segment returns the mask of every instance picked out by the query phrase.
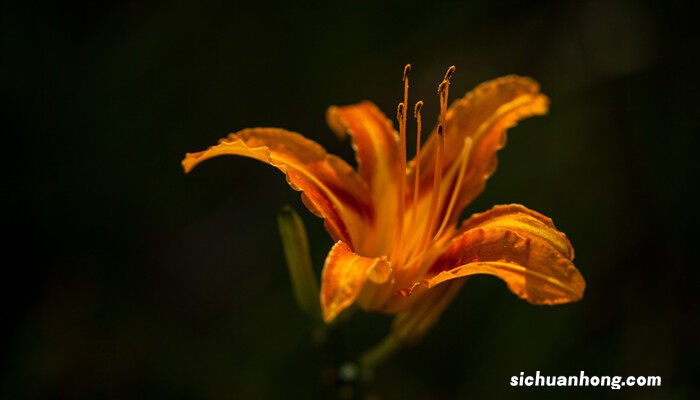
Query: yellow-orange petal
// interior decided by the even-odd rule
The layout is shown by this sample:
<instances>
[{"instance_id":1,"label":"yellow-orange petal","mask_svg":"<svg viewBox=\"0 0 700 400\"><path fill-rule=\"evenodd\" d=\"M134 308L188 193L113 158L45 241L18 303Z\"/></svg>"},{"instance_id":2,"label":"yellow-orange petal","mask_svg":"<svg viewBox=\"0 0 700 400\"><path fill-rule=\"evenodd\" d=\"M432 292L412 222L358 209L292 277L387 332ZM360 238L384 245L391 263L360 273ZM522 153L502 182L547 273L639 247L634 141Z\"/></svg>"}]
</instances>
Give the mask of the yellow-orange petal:
<instances>
[{"instance_id":1,"label":"yellow-orange petal","mask_svg":"<svg viewBox=\"0 0 700 400\"><path fill-rule=\"evenodd\" d=\"M547 217L518 205L496 207L486 213L478 214L466 222L458 235L453 239L445 253L437 259L429 271L426 279L410 289L424 287L429 288L446 281L476 274L488 274L493 275L505 281L511 291L522 298L534 304L560 304L579 300L583 296L585 281L572 262L573 250L566 236L557 230ZM407 290L404 294L409 294L411 290Z\"/></svg>"},{"instance_id":2,"label":"yellow-orange petal","mask_svg":"<svg viewBox=\"0 0 700 400\"><path fill-rule=\"evenodd\" d=\"M340 158L329 154L318 144L296 133L276 128L253 128L240 131L220 140L218 144L204 151L186 154L181 164L187 173L202 161L222 155L237 155L252 158L270 164L285 173L289 184L293 189L301 191L304 204L316 215L325 219L324 225L334 240L343 240L349 243L360 237L363 225L372 218L373 211L367 193L367 186L352 168Z\"/></svg>"},{"instance_id":3,"label":"yellow-orange petal","mask_svg":"<svg viewBox=\"0 0 700 400\"><path fill-rule=\"evenodd\" d=\"M382 250L389 248L389 242L394 231L392 221L396 220L398 211L399 195L398 184L401 176L399 170L400 157L398 137L393 125L379 109L372 103L367 100L356 104L343 106L331 106L327 111L327 121L331 129L341 138L349 134L352 138L358 164L358 172L369 186L377 220L373 231L367 232L363 243L354 245L354 249L366 255L378 256L382 254Z\"/></svg>"},{"instance_id":4,"label":"yellow-orange petal","mask_svg":"<svg viewBox=\"0 0 700 400\"><path fill-rule=\"evenodd\" d=\"M496 205L489 210L484 212L475 214L463 222L456 236L471 229L479 228L498 229L504 229L513 231L527 237L536 237L545 241L559 252L565 257L570 260L574 260L574 250L572 244L564 233L556 229L552 220L544 215L519 204L511 204L507 205Z\"/></svg>"},{"instance_id":5,"label":"yellow-orange petal","mask_svg":"<svg viewBox=\"0 0 700 400\"><path fill-rule=\"evenodd\" d=\"M529 78L512 75L482 83L464 97L454 102L448 110L445 125L445 150L443 156L443 167L446 172L458 167L458 158L468 136L472 139L469 160L459 193L450 222L455 223L462 209L483 191L486 181L495 170L497 162L496 152L504 146L506 141L506 130L516 125L519 120L532 116L545 114L548 110L549 100L545 95L540 93L538 83ZM433 166L437 145L435 130L425 145L421 158L421 165ZM421 185L421 193L427 193L432 185L432 178L429 173L431 168L422 168ZM450 198L450 193L443 197Z\"/></svg>"},{"instance_id":6,"label":"yellow-orange petal","mask_svg":"<svg viewBox=\"0 0 700 400\"><path fill-rule=\"evenodd\" d=\"M341 139L350 134L356 153L359 174L367 181L371 188L389 178L394 176L399 159L398 136L391 123L375 104L367 100L359 103L345 106L332 106L328 108L326 117L329 126Z\"/></svg>"},{"instance_id":7,"label":"yellow-orange petal","mask_svg":"<svg viewBox=\"0 0 700 400\"><path fill-rule=\"evenodd\" d=\"M391 290L391 283L392 271L391 264L386 257L369 258L358 255L344 242L338 241L331 249L326 259L322 274L320 300L323 317L326 322L331 322L337 315L356 301L369 283L373 285L384 286Z\"/></svg>"}]
</instances>

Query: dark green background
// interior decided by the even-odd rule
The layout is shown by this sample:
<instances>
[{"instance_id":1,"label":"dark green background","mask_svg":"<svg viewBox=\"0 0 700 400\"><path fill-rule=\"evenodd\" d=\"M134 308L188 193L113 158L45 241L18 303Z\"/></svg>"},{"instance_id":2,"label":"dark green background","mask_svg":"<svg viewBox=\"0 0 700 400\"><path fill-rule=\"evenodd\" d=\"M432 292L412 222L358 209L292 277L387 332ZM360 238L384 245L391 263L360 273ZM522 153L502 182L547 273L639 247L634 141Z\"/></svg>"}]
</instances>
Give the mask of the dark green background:
<instances>
[{"instance_id":1,"label":"dark green background","mask_svg":"<svg viewBox=\"0 0 700 400\"><path fill-rule=\"evenodd\" d=\"M576 263L589 284L582 302L558 307L534 307L514 297L497 278L479 277L468 283L424 343L404 350L381 369L370 391L383 399L592 398L689 399L698 386L698 314L693 231L697 225L698 78L691 59L697 52L693 12L671 3L610 1L353 2L281 5L203 1L194 3L89 2L1 3L0 86L6 184L2 186L5 220L0 399L127 399L318 398L321 358L309 340L309 325L294 304L274 217L286 202L300 210L310 232L317 270L331 244L319 221L307 212L276 170L244 158L219 158L186 176L179 166L184 152L204 149L228 132L251 126L277 126L299 131L351 161L350 144L337 141L323 122L326 106L371 99L391 116L401 95L401 66L413 63L412 98L424 98L426 121L436 117L436 86L449 64L457 65L451 93L462 94L480 82L511 72L535 77L553 102L549 116L525 121L512 131L497 172L480 198L465 211L465 216L501 203L517 202L549 215L575 244ZM663 387L643 389L510 388L509 376L539 370L546 374L661 375ZM377 315L362 315L346 333L349 358L381 338L390 319Z\"/></svg>"}]
</instances>

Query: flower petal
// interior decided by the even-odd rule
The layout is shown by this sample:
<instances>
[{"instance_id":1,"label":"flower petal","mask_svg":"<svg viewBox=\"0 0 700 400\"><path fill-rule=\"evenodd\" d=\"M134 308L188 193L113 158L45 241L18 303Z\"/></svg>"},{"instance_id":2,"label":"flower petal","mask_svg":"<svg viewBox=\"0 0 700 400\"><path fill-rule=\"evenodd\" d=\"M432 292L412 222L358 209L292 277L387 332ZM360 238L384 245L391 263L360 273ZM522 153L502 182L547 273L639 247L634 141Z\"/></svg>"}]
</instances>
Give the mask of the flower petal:
<instances>
[{"instance_id":1,"label":"flower petal","mask_svg":"<svg viewBox=\"0 0 700 400\"><path fill-rule=\"evenodd\" d=\"M331 322L341 312L357 300L361 296L365 297L362 308L371 308L368 296L377 299L377 289L383 289L388 293L392 286L390 281L392 276L391 264L386 257L370 258L359 256L345 243L339 240L330 251L326 259L322 274L320 299L323 316L326 322Z\"/></svg>"},{"instance_id":2,"label":"flower petal","mask_svg":"<svg viewBox=\"0 0 700 400\"><path fill-rule=\"evenodd\" d=\"M448 249L433 265L428 273L428 278L403 293L406 295L420 286L429 288L446 281L476 274L488 274L496 276L505 281L510 290L522 298L534 304L557 304L581 300L585 287L585 281L572 262L573 250L566 236L555 228L550 219L519 205L498 206L484 213L475 215L465 222L460 232L452 241Z\"/></svg>"},{"instance_id":3,"label":"flower petal","mask_svg":"<svg viewBox=\"0 0 700 400\"><path fill-rule=\"evenodd\" d=\"M472 138L469 159L461 185L459 194L450 220L452 224L457 220L462 209L481 193L489 176L494 172L497 164L496 152L505 145L507 129L514 126L521 119L531 116L545 114L548 109L549 99L539 92L539 84L530 78L511 75L483 83L470 92L465 97L454 102L447 112L445 132L445 150L443 158L443 176L449 176L449 172L459 167L459 157L467 137ZM421 197L429 193L432 183L432 172L438 139L434 131L424 147L421 158L421 170L420 185ZM442 199L450 199L451 189L449 193L443 194ZM441 213L445 212L446 204L443 204ZM414 178L409 177L409 183ZM410 175L414 174L411 168Z\"/></svg>"},{"instance_id":4,"label":"flower petal","mask_svg":"<svg viewBox=\"0 0 700 400\"><path fill-rule=\"evenodd\" d=\"M332 130L342 139L348 134L352 137L357 159L359 173L372 187L395 175L397 163L399 162L398 136L391 123L376 105L368 101L345 106L330 106L327 111L327 121Z\"/></svg>"},{"instance_id":5,"label":"flower petal","mask_svg":"<svg viewBox=\"0 0 700 400\"><path fill-rule=\"evenodd\" d=\"M458 235L471 229L487 227L491 229L501 228L513 231L527 237L537 237L547 242L569 260L573 260L574 256L574 250L572 245L565 234L557 230L551 219L520 204L511 204L509 205L498 205L485 212L472 215L470 218L463 222L457 234Z\"/></svg>"},{"instance_id":6,"label":"flower petal","mask_svg":"<svg viewBox=\"0 0 700 400\"><path fill-rule=\"evenodd\" d=\"M253 158L272 165L286 174L288 182L293 189L301 191L304 204L316 215L325 219L325 227L335 240L343 240L350 244L361 236L361 231L364 221L371 220L373 211L367 195L367 186L352 168L340 158L329 154L318 144L298 134L275 128L254 128L244 130L231 134L216 145L204 151L186 154L182 162L183 167L187 173L202 161L221 155L238 155Z\"/></svg>"},{"instance_id":7,"label":"flower petal","mask_svg":"<svg viewBox=\"0 0 700 400\"><path fill-rule=\"evenodd\" d=\"M359 244L353 247L366 255L382 255L381 251L387 249L393 233L394 226L393 222L397 217L399 196L398 192L400 155L399 150L398 136L391 123L381 111L372 103L368 101L345 106L331 106L327 112L327 121L332 130L341 138L349 134L352 138L357 160L359 173L367 183L370 189L377 219L374 232L371 236L367 231L363 244Z\"/></svg>"}]
</instances>

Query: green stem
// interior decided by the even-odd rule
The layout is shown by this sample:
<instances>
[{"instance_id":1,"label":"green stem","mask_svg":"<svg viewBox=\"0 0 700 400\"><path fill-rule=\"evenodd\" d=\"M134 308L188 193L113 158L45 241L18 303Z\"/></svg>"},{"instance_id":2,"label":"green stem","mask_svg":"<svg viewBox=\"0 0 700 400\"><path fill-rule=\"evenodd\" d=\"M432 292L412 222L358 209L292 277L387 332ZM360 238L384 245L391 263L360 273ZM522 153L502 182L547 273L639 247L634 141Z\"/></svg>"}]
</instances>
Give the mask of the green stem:
<instances>
[{"instance_id":1,"label":"green stem","mask_svg":"<svg viewBox=\"0 0 700 400\"><path fill-rule=\"evenodd\" d=\"M386 336L383 340L363 354L359 360L359 364L363 374L367 374L371 375L377 367L394 355L401 346L399 340L391 334Z\"/></svg>"}]
</instances>

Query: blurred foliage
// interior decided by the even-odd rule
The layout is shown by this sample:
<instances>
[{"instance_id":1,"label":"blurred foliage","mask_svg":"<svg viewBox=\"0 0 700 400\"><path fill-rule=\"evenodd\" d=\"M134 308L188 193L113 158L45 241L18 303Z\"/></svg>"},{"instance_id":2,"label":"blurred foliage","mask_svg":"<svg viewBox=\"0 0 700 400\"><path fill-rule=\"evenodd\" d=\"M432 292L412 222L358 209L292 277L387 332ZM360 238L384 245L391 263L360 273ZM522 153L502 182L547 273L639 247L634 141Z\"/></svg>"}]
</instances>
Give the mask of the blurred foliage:
<instances>
[{"instance_id":1,"label":"blurred foliage","mask_svg":"<svg viewBox=\"0 0 700 400\"><path fill-rule=\"evenodd\" d=\"M280 126L303 133L350 161L350 144L337 141L323 122L326 106L371 99L390 115L401 95L401 67L413 63L412 96L424 99L426 122L438 113L434 90L447 65L457 65L452 94L463 93L481 81L512 72L535 77L552 100L551 115L525 121L511 131L508 147L500 153L499 169L467 215L499 203L518 202L550 216L575 244L577 265L589 283L583 302L559 307L534 307L512 296L501 282L484 276L470 280L423 344L405 349L381 369L370 391L383 399L498 398L507 399L591 398L688 399L697 391L698 303L694 298L692 236L696 222L697 164L692 153L698 146L697 92L695 17L682 3L645 1L549 1L336 2L267 4L202 1L187 5L168 2L2 2L0 13L0 88L8 183L3 186L7 231L0 398L53 399L128 398L132 399L311 398L323 395L319 385L323 357L309 341L310 328L295 304L274 217L285 202L302 209L297 193L289 190L278 171L242 158L220 158L186 176L178 165L185 151L201 150L229 132L251 126ZM661 375L664 386L656 389L511 389L508 377L539 370L546 374ZM381 315L362 314L343 334L349 359L381 338L391 321ZM304 212L317 274L331 243L319 220Z\"/></svg>"}]
</instances>

